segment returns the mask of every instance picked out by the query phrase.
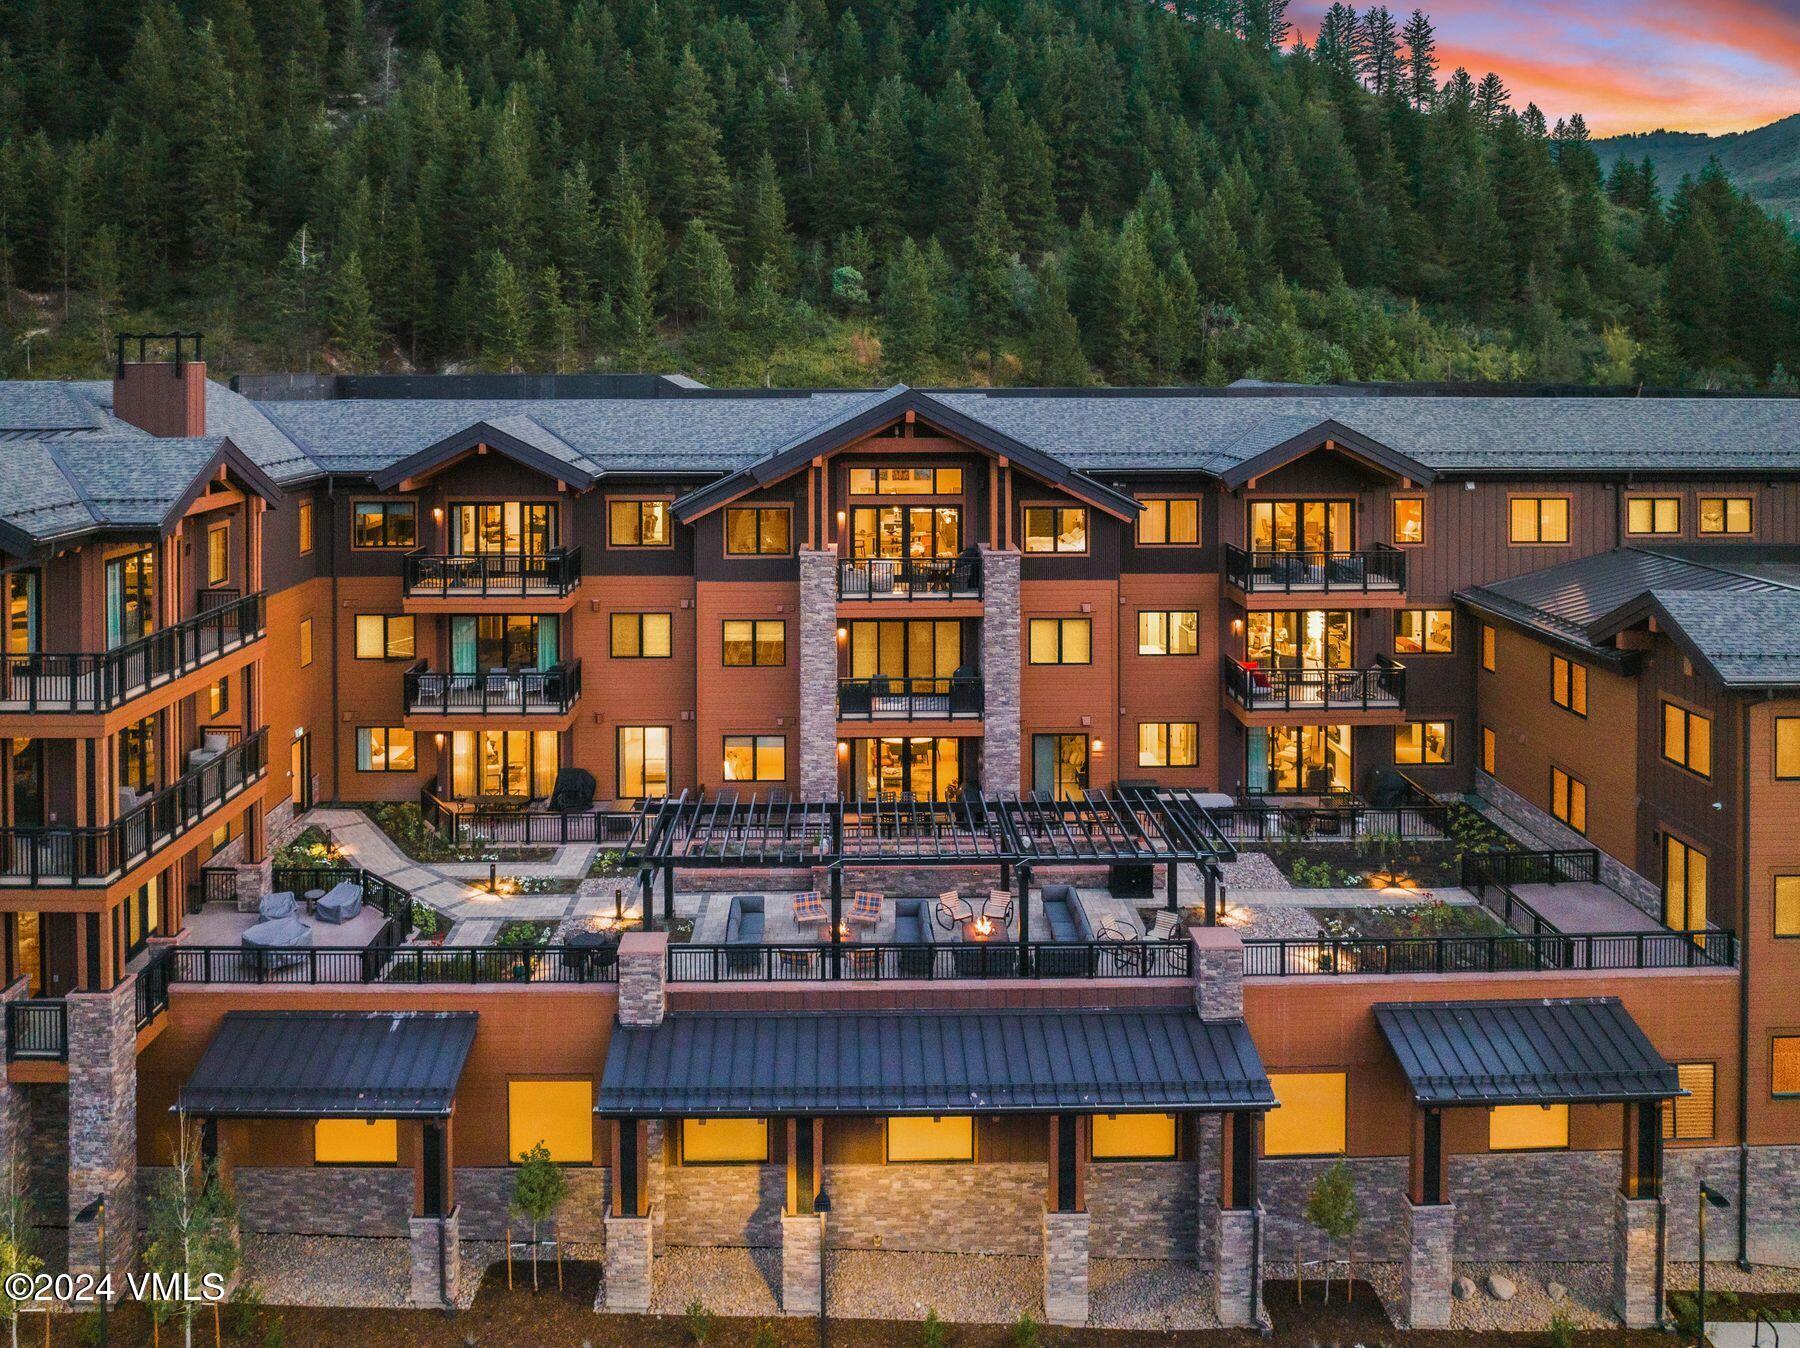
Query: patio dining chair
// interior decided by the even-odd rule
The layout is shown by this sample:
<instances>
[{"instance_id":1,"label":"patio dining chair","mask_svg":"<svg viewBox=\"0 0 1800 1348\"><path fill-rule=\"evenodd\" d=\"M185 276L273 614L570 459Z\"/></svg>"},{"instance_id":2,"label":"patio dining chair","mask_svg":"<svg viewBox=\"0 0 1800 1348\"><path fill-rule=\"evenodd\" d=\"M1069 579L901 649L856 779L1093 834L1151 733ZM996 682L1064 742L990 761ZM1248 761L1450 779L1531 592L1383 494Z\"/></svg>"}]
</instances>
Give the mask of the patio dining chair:
<instances>
[{"instance_id":1,"label":"patio dining chair","mask_svg":"<svg viewBox=\"0 0 1800 1348\"><path fill-rule=\"evenodd\" d=\"M934 910L935 918L940 927L946 931L955 930L960 924L974 920L975 912L972 902L953 889L939 894Z\"/></svg>"},{"instance_id":2,"label":"patio dining chair","mask_svg":"<svg viewBox=\"0 0 1800 1348\"><path fill-rule=\"evenodd\" d=\"M1166 940L1175 939L1181 929L1180 913L1158 912L1148 934L1149 939L1158 940Z\"/></svg>"},{"instance_id":3,"label":"patio dining chair","mask_svg":"<svg viewBox=\"0 0 1800 1348\"><path fill-rule=\"evenodd\" d=\"M805 891L795 895L793 901L793 916L797 925L827 922L829 918L826 902L822 894L817 891Z\"/></svg>"},{"instance_id":4,"label":"patio dining chair","mask_svg":"<svg viewBox=\"0 0 1800 1348\"><path fill-rule=\"evenodd\" d=\"M988 920L1005 926L1011 923L1015 908L1015 900L1010 890L991 890L982 906L981 915Z\"/></svg>"},{"instance_id":5,"label":"patio dining chair","mask_svg":"<svg viewBox=\"0 0 1800 1348\"><path fill-rule=\"evenodd\" d=\"M846 918L849 923L868 925L874 925L880 920L884 896L879 892L858 890L853 892L852 899Z\"/></svg>"},{"instance_id":6,"label":"patio dining chair","mask_svg":"<svg viewBox=\"0 0 1800 1348\"><path fill-rule=\"evenodd\" d=\"M1137 939L1137 933L1124 923L1111 917L1102 917L1096 925L1094 933L1097 940L1111 942L1129 941Z\"/></svg>"}]
</instances>

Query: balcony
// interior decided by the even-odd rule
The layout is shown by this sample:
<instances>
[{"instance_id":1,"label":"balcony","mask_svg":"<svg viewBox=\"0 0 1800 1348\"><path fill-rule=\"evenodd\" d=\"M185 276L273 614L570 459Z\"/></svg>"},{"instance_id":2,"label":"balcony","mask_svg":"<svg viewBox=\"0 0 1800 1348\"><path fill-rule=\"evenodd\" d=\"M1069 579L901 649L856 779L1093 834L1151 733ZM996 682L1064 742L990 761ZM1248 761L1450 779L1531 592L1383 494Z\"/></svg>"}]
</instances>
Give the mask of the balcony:
<instances>
[{"instance_id":1,"label":"balcony","mask_svg":"<svg viewBox=\"0 0 1800 1348\"><path fill-rule=\"evenodd\" d=\"M255 734L206 758L170 784L109 824L96 827L17 827L0 829L0 887L57 887L105 885L173 844L267 773L267 730L259 729Z\"/></svg>"},{"instance_id":2,"label":"balcony","mask_svg":"<svg viewBox=\"0 0 1800 1348\"><path fill-rule=\"evenodd\" d=\"M101 713L110 711L246 645L265 634L265 605L262 591L242 597L237 592L209 591L201 593L207 610L121 647L100 653L7 655L0 659L0 712L47 713Z\"/></svg>"},{"instance_id":3,"label":"balcony","mask_svg":"<svg viewBox=\"0 0 1800 1348\"><path fill-rule=\"evenodd\" d=\"M982 568L979 553L971 553L951 558L924 558L908 559L864 558L842 561L839 567L839 600L910 600L979 599L982 594Z\"/></svg>"},{"instance_id":4,"label":"balcony","mask_svg":"<svg viewBox=\"0 0 1800 1348\"><path fill-rule=\"evenodd\" d=\"M423 662L404 671L404 704L409 715L452 716L560 716L569 713L582 691L579 659L541 670L505 671L463 674L429 670Z\"/></svg>"},{"instance_id":5,"label":"balcony","mask_svg":"<svg viewBox=\"0 0 1800 1348\"><path fill-rule=\"evenodd\" d=\"M1232 701L1245 710L1253 713L1396 712L1402 708L1405 695L1405 667L1381 656L1373 667L1358 669L1307 669L1251 668L1228 656L1221 661L1225 688Z\"/></svg>"},{"instance_id":6,"label":"balcony","mask_svg":"<svg viewBox=\"0 0 1800 1348\"><path fill-rule=\"evenodd\" d=\"M959 675L947 678L901 678L881 676L862 679L840 679L838 687L838 716L840 720L893 721L981 719L984 708L983 679L973 675Z\"/></svg>"},{"instance_id":7,"label":"balcony","mask_svg":"<svg viewBox=\"0 0 1800 1348\"><path fill-rule=\"evenodd\" d=\"M5 1054L7 1062L22 1061L67 1062L68 1053L67 1002L59 998L20 998L5 1004Z\"/></svg>"},{"instance_id":8,"label":"balcony","mask_svg":"<svg viewBox=\"0 0 1800 1348\"><path fill-rule=\"evenodd\" d=\"M580 580L580 548L571 548L536 554L511 553L459 555L411 553L404 558L404 593L409 598L438 599L558 599L572 594Z\"/></svg>"},{"instance_id":9,"label":"balcony","mask_svg":"<svg viewBox=\"0 0 1800 1348\"><path fill-rule=\"evenodd\" d=\"M1225 582L1247 595L1377 594L1397 595L1406 589L1406 553L1385 544L1361 551L1249 551L1229 544L1224 547Z\"/></svg>"}]
</instances>

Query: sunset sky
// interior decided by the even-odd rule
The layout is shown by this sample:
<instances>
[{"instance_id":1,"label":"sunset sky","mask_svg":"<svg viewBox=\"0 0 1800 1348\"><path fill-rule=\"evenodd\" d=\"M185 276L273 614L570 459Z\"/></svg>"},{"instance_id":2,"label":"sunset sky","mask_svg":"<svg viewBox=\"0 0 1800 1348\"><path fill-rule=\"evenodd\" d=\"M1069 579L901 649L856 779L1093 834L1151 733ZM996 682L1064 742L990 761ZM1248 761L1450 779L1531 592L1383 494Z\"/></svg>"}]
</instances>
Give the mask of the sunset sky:
<instances>
[{"instance_id":1,"label":"sunset sky","mask_svg":"<svg viewBox=\"0 0 1800 1348\"><path fill-rule=\"evenodd\" d=\"M1420 4L1434 22L1445 73L1465 65L1477 81L1489 68L1498 72L1513 92L1516 107L1535 100L1549 120L1580 111L1596 136L1656 129L1722 132L1754 128L1800 111L1800 0L1436 0ZM1310 43L1326 5L1323 0L1295 0L1289 13ZM1386 0L1401 21L1412 10L1414 0Z\"/></svg>"}]
</instances>

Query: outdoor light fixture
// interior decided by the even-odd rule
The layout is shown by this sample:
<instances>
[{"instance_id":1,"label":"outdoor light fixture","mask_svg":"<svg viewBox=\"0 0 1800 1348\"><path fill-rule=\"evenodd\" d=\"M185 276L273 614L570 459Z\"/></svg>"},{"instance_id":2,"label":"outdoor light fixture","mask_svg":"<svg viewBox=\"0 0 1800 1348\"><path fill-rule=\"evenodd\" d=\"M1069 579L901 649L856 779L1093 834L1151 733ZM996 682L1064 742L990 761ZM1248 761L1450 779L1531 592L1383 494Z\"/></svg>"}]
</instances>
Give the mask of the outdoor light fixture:
<instances>
[{"instance_id":1,"label":"outdoor light fixture","mask_svg":"<svg viewBox=\"0 0 1800 1348\"><path fill-rule=\"evenodd\" d=\"M1729 1199L1702 1180L1698 1188L1697 1203L1698 1222L1697 1227L1699 1268L1697 1294L1697 1343L1704 1345L1706 1341L1706 1232L1708 1207L1724 1209L1730 1206Z\"/></svg>"}]
</instances>

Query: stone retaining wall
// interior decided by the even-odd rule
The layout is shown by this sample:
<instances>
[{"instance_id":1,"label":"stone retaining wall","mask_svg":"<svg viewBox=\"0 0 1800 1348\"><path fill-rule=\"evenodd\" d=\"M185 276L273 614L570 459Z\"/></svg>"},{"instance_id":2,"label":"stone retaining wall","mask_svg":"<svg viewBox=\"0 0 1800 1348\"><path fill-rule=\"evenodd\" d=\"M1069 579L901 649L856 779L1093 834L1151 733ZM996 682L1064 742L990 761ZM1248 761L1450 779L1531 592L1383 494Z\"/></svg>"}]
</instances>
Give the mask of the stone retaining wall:
<instances>
[{"instance_id":1,"label":"stone retaining wall","mask_svg":"<svg viewBox=\"0 0 1800 1348\"><path fill-rule=\"evenodd\" d=\"M1493 806L1503 818L1513 821L1554 848L1583 850L1593 848L1591 840L1571 829L1487 773L1477 770L1475 792ZM1626 898L1645 912L1660 919L1663 901L1657 885L1608 853L1599 851L1599 882Z\"/></svg>"}]
</instances>

